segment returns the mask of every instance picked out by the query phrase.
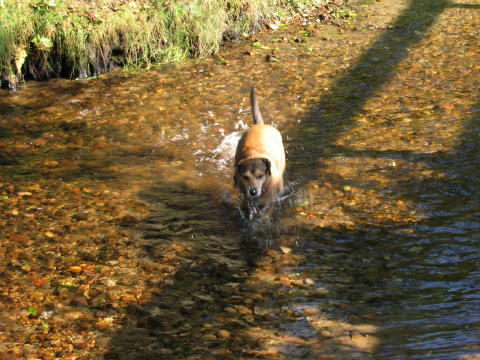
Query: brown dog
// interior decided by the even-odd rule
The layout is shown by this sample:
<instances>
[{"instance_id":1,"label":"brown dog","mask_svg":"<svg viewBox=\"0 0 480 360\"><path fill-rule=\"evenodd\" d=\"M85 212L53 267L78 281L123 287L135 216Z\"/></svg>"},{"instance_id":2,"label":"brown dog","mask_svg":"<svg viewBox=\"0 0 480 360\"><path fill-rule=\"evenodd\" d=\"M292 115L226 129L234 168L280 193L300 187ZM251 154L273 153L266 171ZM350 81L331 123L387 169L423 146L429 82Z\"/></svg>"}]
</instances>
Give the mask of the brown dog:
<instances>
[{"instance_id":1,"label":"brown dog","mask_svg":"<svg viewBox=\"0 0 480 360\"><path fill-rule=\"evenodd\" d=\"M254 125L243 134L237 146L235 157L235 168L234 179L235 185L240 191L243 197L242 206L248 217L262 212L271 206L276 199L283 193L283 176L286 166L284 149L281 134L277 129L270 125L264 124L259 108L256 96L255 87L252 87L250 95L253 119Z\"/></svg>"}]
</instances>

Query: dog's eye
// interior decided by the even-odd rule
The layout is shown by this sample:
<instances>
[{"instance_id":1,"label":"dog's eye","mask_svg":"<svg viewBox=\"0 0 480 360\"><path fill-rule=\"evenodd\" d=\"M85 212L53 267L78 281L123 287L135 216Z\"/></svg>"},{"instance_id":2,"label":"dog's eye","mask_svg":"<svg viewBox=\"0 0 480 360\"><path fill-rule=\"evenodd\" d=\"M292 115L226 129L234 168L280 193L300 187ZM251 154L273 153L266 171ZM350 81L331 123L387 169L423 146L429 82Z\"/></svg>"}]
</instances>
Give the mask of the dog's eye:
<instances>
[{"instance_id":1,"label":"dog's eye","mask_svg":"<svg viewBox=\"0 0 480 360\"><path fill-rule=\"evenodd\" d=\"M257 177L255 178L260 179L264 177L264 176L262 173L261 175L257 175Z\"/></svg>"},{"instance_id":2,"label":"dog's eye","mask_svg":"<svg viewBox=\"0 0 480 360\"><path fill-rule=\"evenodd\" d=\"M245 180L249 180L249 177L245 175L241 177Z\"/></svg>"}]
</instances>

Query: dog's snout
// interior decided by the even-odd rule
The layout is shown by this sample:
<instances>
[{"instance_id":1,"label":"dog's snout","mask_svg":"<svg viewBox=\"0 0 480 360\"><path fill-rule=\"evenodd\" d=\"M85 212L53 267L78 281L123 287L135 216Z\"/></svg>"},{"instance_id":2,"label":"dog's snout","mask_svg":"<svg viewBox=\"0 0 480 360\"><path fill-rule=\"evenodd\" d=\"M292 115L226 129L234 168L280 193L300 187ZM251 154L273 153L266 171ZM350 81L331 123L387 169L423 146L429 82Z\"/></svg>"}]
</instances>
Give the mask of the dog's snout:
<instances>
[{"instance_id":1,"label":"dog's snout","mask_svg":"<svg viewBox=\"0 0 480 360\"><path fill-rule=\"evenodd\" d=\"M257 190L255 188L251 188L249 192L251 196L257 196Z\"/></svg>"}]
</instances>

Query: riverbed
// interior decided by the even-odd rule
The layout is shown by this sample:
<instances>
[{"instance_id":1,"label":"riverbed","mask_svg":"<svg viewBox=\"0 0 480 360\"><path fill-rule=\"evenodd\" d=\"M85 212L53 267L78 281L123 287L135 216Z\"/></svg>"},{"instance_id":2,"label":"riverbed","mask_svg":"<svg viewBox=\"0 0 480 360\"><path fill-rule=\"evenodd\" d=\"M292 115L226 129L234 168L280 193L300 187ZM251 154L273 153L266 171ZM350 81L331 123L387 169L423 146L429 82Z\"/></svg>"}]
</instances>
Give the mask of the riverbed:
<instances>
[{"instance_id":1,"label":"riverbed","mask_svg":"<svg viewBox=\"0 0 480 360\"><path fill-rule=\"evenodd\" d=\"M29 82L17 93L3 92L0 101L0 139L1 273L0 357L9 359L480 359L479 331L480 281L479 255L480 223L479 185L480 83L480 1L392 0L357 2L358 18L340 26L319 22L313 14L288 26L279 24L246 40L225 44L218 56L134 72L115 71L89 80ZM287 180L289 195L273 218L247 221L240 216L231 176L236 142L251 122L248 93L255 84L263 117L282 132L287 155Z\"/></svg>"}]
</instances>

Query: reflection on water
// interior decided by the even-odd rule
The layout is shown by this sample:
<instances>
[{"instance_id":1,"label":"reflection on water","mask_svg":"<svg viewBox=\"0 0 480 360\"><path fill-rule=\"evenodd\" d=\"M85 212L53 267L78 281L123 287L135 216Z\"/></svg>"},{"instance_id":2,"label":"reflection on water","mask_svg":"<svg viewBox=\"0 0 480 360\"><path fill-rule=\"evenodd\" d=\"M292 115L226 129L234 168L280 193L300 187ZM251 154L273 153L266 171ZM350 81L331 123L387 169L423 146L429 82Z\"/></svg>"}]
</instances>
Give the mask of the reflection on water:
<instances>
[{"instance_id":1,"label":"reflection on water","mask_svg":"<svg viewBox=\"0 0 480 360\"><path fill-rule=\"evenodd\" d=\"M27 84L19 94L4 94L0 102L0 153L4 238L14 256L5 263L6 274L14 279L6 294L31 293L30 285L18 280L18 276L31 276L35 285L48 278L49 288L38 286L41 296L12 297L5 310L12 318L30 304L61 315L81 310L75 334L86 344L94 337L97 345L72 345L56 352L81 355L94 350L110 359L161 358L307 358L472 359L479 354L480 277L478 246L480 235L478 184L479 169L478 40L479 21L477 3L470 7L438 2L423 20L412 15L425 10L415 1L382 9L378 3L369 9L384 15L362 19L354 28L345 30L319 25L313 37L285 30L259 36L261 42L277 48L279 63L264 62L266 51L241 42L223 50L221 63L217 58L130 74L118 73L82 82L55 81ZM288 159L288 181L296 185L294 195L286 200L281 213L270 222L244 223L235 208L230 167L238 138L250 121L248 90L255 81L266 121L274 123L283 133ZM22 351L33 353L39 348L51 349L51 339L66 329L56 314L47 332L40 319L33 316L7 329L17 343L24 342L25 323L42 334ZM292 40L303 35L307 43Z\"/></svg>"}]
</instances>

